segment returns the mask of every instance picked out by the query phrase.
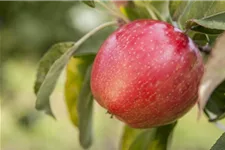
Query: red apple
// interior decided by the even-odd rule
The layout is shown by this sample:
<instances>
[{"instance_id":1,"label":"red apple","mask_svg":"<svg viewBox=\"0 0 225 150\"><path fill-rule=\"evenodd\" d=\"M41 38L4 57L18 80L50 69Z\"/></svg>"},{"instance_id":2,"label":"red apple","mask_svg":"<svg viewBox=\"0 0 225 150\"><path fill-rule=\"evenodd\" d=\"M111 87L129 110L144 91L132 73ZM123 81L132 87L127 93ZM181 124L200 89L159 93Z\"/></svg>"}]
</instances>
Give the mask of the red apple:
<instances>
[{"instance_id":1,"label":"red apple","mask_svg":"<svg viewBox=\"0 0 225 150\"><path fill-rule=\"evenodd\" d=\"M171 123L178 119L191 109L196 102L198 97L198 89L204 69L201 56L196 46L191 39L180 30L169 24L161 21L151 20L136 20L121 27L109 36L100 49L94 61L91 77L91 87L95 100L110 113L129 125L135 128L149 128L163 125Z\"/></svg>"}]
</instances>

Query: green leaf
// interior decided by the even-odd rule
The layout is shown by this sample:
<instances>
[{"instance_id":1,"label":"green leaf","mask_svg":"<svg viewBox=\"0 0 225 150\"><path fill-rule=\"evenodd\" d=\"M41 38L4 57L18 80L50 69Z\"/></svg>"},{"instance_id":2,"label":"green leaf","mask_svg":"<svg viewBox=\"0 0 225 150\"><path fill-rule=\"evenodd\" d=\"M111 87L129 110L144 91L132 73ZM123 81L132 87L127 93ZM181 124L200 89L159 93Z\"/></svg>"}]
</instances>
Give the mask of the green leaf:
<instances>
[{"instance_id":1,"label":"green leaf","mask_svg":"<svg viewBox=\"0 0 225 150\"><path fill-rule=\"evenodd\" d=\"M190 1L170 1L169 4L169 9L170 15L172 19L172 20L177 21L179 18L183 13L185 9L185 8L189 2Z\"/></svg>"},{"instance_id":2,"label":"green leaf","mask_svg":"<svg viewBox=\"0 0 225 150\"><path fill-rule=\"evenodd\" d=\"M210 56L208 58L207 62L204 66L205 69L203 77L201 81L201 85L199 91L199 107L202 111L205 108L206 104L214 90L225 78L225 69L221 66L225 66L225 57L224 59L225 53L224 49L225 45L225 34L222 34L222 35L218 37L214 36L209 36L210 41L210 45L214 45L211 52ZM209 117L211 118L211 114Z\"/></svg>"},{"instance_id":3,"label":"green leaf","mask_svg":"<svg viewBox=\"0 0 225 150\"><path fill-rule=\"evenodd\" d=\"M217 121L224 118L225 116L225 80L221 82L215 89L210 96L208 100L204 110L205 110L206 114L208 112L212 113L217 116L212 119L210 117L210 121Z\"/></svg>"},{"instance_id":4,"label":"green leaf","mask_svg":"<svg viewBox=\"0 0 225 150\"><path fill-rule=\"evenodd\" d=\"M127 5L123 6L120 7L120 11L126 16L127 16L129 20L134 20L138 19L151 18L149 15L149 13L146 9L144 5L138 3L142 3L143 2L135 1L135 4L133 1L129 1Z\"/></svg>"},{"instance_id":5,"label":"green leaf","mask_svg":"<svg viewBox=\"0 0 225 150\"><path fill-rule=\"evenodd\" d=\"M199 33L194 31L190 31L189 33L193 32L193 36L190 36L195 43L199 46L203 46L207 44L207 43L212 47L213 47L217 37L216 35L208 35L203 33Z\"/></svg>"},{"instance_id":6,"label":"green leaf","mask_svg":"<svg viewBox=\"0 0 225 150\"><path fill-rule=\"evenodd\" d=\"M208 42L208 38L206 34L199 33L195 33L193 37L192 38L193 41L199 46L203 46L207 44Z\"/></svg>"},{"instance_id":7,"label":"green leaf","mask_svg":"<svg viewBox=\"0 0 225 150\"><path fill-rule=\"evenodd\" d=\"M78 125L79 129L79 137L82 147L87 148L92 144L92 116L93 100L93 96L91 92L90 84L91 66L88 67L82 86L78 99L78 107L77 107L79 119Z\"/></svg>"},{"instance_id":8,"label":"green leaf","mask_svg":"<svg viewBox=\"0 0 225 150\"><path fill-rule=\"evenodd\" d=\"M145 130L137 136L131 145L129 149L130 150L165 150L169 147L170 147L171 138L173 130L176 124L176 122L174 123L156 128Z\"/></svg>"},{"instance_id":9,"label":"green leaf","mask_svg":"<svg viewBox=\"0 0 225 150\"><path fill-rule=\"evenodd\" d=\"M167 0L159 0L161 1L155 0L134 0L133 3L133 5L130 5L126 7L125 13L131 21L132 20L145 18L149 18L157 20L161 20L166 21L166 20L169 16L168 4L169 4Z\"/></svg>"},{"instance_id":10,"label":"green leaf","mask_svg":"<svg viewBox=\"0 0 225 150\"><path fill-rule=\"evenodd\" d=\"M120 143L120 149L123 150L127 150L137 135L141 133L141 131L144 131L140 129L135 129L130 127L126 125L125 124L123 133Z\"/></svg>"},{"instance_id":11,"label":"green leaf","mask_svg":"<svg viewBox=\"0 0 225 150\"><path fill-rule=\"evenodd\" d=\"M81 90L82 84L84 80L84 77L89 66L93 61L95 56L93 55L90 55L86 56L79 57L73 58L71 58L67 66L67 70L65 88L65 98L67 106L67 107L70 117L71 120L75 126L78 126L78 119L77 106L77 102L78 96Z\"/></svg>"},{"instance_id":12,"label":"green leaf","mask_svg":"<svg viewBox=\"0 0 225 150\"><path fill-rule=\"evenodd\" d=\"M203 46L207 44L207 43L212 47L213 47L218 36L216 35L208 35L203 33L199 33L194 31L189 31L189 37L193 38L191 39L199 46ZM190 36L190 33L191 35L193 36Z\"/></svg>"},{"instance_id":13,"label":"green leaf","mask_svg":"<svg viewBox=\"0 0 225 150\"><path fill-rule=\"evenodd\" d=\"M225 146L225 134L224 132L221 136L212 147L210 150L224 150Z\"/></svg>"},{"instance_id":14,"label":"green leaf","mask_svg":"<svg viewBox=\"0 0 225 150\"><path fill-rule=\"evenodd\" d=\"M139 134L136 138L132 143L129 149L130 150L146 150L150 147L148 146L152 144L150 143L155 140L154 139L156 134L156 129L150 129L146 130Z\"/></svg>"},{"instance_id":15,"label":"green leaf","mask_svg":"<svg viewBox=\"0 0 225 150\"><path fill-rule=\"evenodd\" d=\"M225 29L225 12L223 12L221 13L207 17L203 19L192 19L187 22L187 26L190 26L192 30L204 33L211 34L218 34L222 33Z\"/></svg>"},{"instance_id":16,"label":"green leaf","mask_svg":"<svg viewBox=\"0 0 225 150\"><path fill-rule=\"evenodd\" d=\"M183 27L185 27L187 22L187 27L192 29L193 27L193 30L205 33L210 33L213 31L208 31L207 29L211 30L212 29L220 30L224 30L223 24L225 20L224 19L223 14L225 11L225 2L223 1L215 1L217 0L209 1L200 1L194 0L196 1L190 1L187 6L184 12L180 18L179 21ZM205 30L199 27L196 27L196 24L205 28Z\"/></svg>"},{"instance_id":17,"label":"green leaf","mask_svg":"<svg viewBox=\"0 0 225 150\"><path fill-rule=\"evenodd\" d=\"M216 35L208 35L209 39L209 44L212 46L210 47L214 47L216 40L218 36Z\"/></svg>"},{"instance_id":18,"label":"green leaf","mask_svg":"<svg viewBox=\"0 0 225 150\"><path fill-rule=\"evenodd\" d=\"M47 74L49 69L55 61L56 60L71 47L72 47L74 43L72 42L67 42L63 43L60 43L53 45L43 57L39 63L38 71L37 72L36 79L34 87L34 91L36 95L39 89L40 89L41 85L43 82Z\"/></svg>"},{"instance_id":19,"label":"green leaf","mask_svg":"<svg viewBox=\"0 0 225 150\"><path fill-rule=\"evenodd\" d=\"M168 10L169 1L149 1L149 4L151 8L155 13L159 19L160 20L164 21L168 20L169 16L169 8ZM147 0L146 2L148 2Z\"/></svg>"},{"instance_id":20,"label":"green leaf","mask_svg":"<svg viewBox=\"0 0 225 150\"><path fill-rule=\"evenodd\" d=\"M169 9L170 15L172 19L172 20L176 21L178 17L175 15L181 15L181 13L183 10L184 9L179 9L179 6L183 3L181 2L186 2L184 1L170 1L169 4ZM183 7L185 7L184 5ZM178 12L180 13L177 13Z\"/></svg>"},{"instance_id":21,"label":"green leaf","mask_svg":"<svg viewBox=\"0 0 225 150\"><path fill-rule=\"evenodd\" d=\"M82 2L89 6L93 8L95 8L95 4L94 0L85 1L87 0L83 1Z\"/></svg>"},{"instance_id":22,"label":"green leaf","mask_svg":"<svg viewBox=\"0 0 225 150\"><path fill-rule=\"evenodd\" d=\"M102 24L86 34L79 40L75 43L70 45L73 47L69 48L66 52L66 50L55 56L50 53L58 52L59 50L54 47L58 47L59 46L54 46L50 51L52 52L48 52L45 57L43 57L39 66L36 84L35 85L35 89L37 97L36 104L36 109L39 110L43 110L48 114L54 117L54 116L50 107L49 97L51 94L56 84L58 77L59 79L60 74L70 59L74 54L77 49L78 48L89 38L97 32L101 30L106 27L111 26L116 24L116 21L111 21L113 22L109 22ZM42 73L43 69L45 74L43 77ZM53 55L54 57L51 56ZM41 83L39 82L42 81Z\"/></svg>"},{"instance_id":23,"label":"green leaf","mask_svg":"<svg viewBox=\"0 0 225 150\"><path fill-rule=\"evenodd\" d=\"M178 122L176 122L163 126L158 127L156 133L154 140L153 139L151 146L150 144L149 150L164 150L168 149L171 145L172 135L174 129L177 123Z\"/></svg>"},{"instance_id":24,"label":"green leaf","mask_svg":"<svg viewBox=\"0 0 225 150\"><path fill-rule=\"evenodd\" d=\"M69 50L74 44L73 42L65 42L67 43L62 43L56 44L50 48L50 49L41 60L38 69L34 89L37 96L36 107L39 110L45 110L46 113L52 116L54 116L51 110L49 100L49 96L52 92L56 84L56 82L62 70L66 64L68 59L72 55L73 51Z\"/></svg>"}]
</instances>

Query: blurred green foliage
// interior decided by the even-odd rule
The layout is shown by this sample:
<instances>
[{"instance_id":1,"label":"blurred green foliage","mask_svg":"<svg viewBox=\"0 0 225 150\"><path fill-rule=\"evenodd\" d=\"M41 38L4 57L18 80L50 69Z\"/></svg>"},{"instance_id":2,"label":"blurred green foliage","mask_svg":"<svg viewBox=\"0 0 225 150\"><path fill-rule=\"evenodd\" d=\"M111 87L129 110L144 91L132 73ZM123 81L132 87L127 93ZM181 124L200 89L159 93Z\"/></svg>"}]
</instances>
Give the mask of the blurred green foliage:
<instances>
[{"instance_id":1,"label":"blurred green foliage","mask_svg":"<svg viewBox=\"0 0 225 150\"><path fill-rule=\"evenodd\" d=\"M1 30L2 41L3 57L3 61L11 57L26 57L26 55L32 55L39 58L49 47L51 45L57 42L62 41L75 40L79 38L83 33L79 32L79 30L75 30L72 25L71 20L68 15L68 10L78 3L72 2L11 2L0 2Z\"/></svg>"},{"instance_id":2,"label":"blurred green foliage","mask_svg":"<svg viewBox=\"0 0 225 150\"><path fill-rule=\"evenodd\" d=\"M71 20L68 16L68 10L78 3L70 2L66 3L60 2L0 2L0 18L1 46L1 66L0 64L2 74L1 75L1 83L4 87L2 91L5 96L10 90L13 95L13 90L8 84L6 77L4 73L4 67L5 63L11 59L33 59L38 60L48 49L51 45L57 42L77 39L83 34L76 30L72 27Z\"/></svg>"},{"instance_id":3,"label":"blurred green foliage","mask_svg":"<svg viewBox=\"0 0 225 150\"><path fill-rule=\"evenodd\" d=\"M0 2L0 15L1 49L1 62L0 66L2 74L1 75L1 83L4 88L2 89L3 95L7 94L9 91L13 92L10 86L8 85L6 77L4 74L4 65L8 60L13 59L20 59L40 60L41 56L54 44L59 42L70 41L77 41L84 33L78 27L74 25L74 21L78 22L73 14L76 13L76 10L83 9L91 9L80 2ZM81 48L85 49L97 49L103 39L109 34L111 30L103 30L103 31L87 42L87 44ZM95 15L91 16L81 16L82 14L79 15L82 17L87 17L87 19L92 19L91 17L95 17L100 13L93 10L89 10ZM89 25L85 24L83 28ZM96 18L92 18L95 20L98 20ZM107 16L102 16L105 17L107 20Z\"/></svg>"}]
</instances>

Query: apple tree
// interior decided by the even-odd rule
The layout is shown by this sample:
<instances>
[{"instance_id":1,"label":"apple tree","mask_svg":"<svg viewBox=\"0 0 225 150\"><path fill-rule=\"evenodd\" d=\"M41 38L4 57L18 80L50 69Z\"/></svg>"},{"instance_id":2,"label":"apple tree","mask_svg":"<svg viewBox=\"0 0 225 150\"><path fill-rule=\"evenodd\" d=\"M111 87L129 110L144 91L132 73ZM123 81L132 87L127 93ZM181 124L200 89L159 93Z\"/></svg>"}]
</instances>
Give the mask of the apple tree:
<instances>
[{"instance_id":1,"label":"apple tree","mask_svg":"<svg viewBox=\"0 0 225 150\"><path fill-rule=\"evenodd\" d=\"M71 121L79 130L79 137L80 143L83 148L87 148L91 146L92 142L92 125L93 117L92 113L94 100L102 106L111 116L124 122L124 129L119 149L124 150L164 150L169 149L172 135L180 118L185 114L197 103L200 112L195 118L204 116L208 118L209 123L213 123L224 131L224 127L218 122L225 117L225 68L220 69L219 75L212 79L209 72L210 67L225 66L225 60L224 56L220 56L220 52L224 50L223 48L218 48L217 41L221 40L225 27L225 1L219 1L105 1L95 0L97 1L82 1L92 9L98 9L96 6L105 8L106 12L112 16L112 21L103 24L90 31L79 40L75 42L64 42L53 45L40 61L34 88L35 93L37 98L36 103L36 108L55 118L50 105L50 96L53 91L61 72L66 68L65 97L65 101ZM109 26L115 26L115 31L106 36L109 36L101 42L98 49L85 50L80 48L85 42L88 39ZM225 148L225 135L224 133L211 149L218 150ZM221 64L213 64L211 59L220 59ZM214 82L209 82L210 78Z\"/></svg>"}]
</instances>

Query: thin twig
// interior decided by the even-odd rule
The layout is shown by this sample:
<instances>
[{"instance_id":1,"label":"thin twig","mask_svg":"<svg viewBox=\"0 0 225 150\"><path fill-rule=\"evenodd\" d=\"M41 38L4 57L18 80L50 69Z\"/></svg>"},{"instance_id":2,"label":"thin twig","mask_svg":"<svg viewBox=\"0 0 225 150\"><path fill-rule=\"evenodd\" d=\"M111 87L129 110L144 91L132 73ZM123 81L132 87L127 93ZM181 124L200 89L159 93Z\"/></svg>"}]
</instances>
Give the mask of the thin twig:
<instances>
[{"instance_id":1,"label":"thin twig","mask_svg":"<svg viewBox=\"0 0 225 150\"><path fill-rule=\"evenodd\" d=\"M94 34L98 31L108 26L116 25L118 23L116 21L112 21L110 22L109 22L102 24L89 32L76 42L74 46L77 47L78 47L85 41Z\"/></svg>"},{"instance_id":2,"label":"thin twig","mask_svg":"<svg viewBox=\"0 0 225 150\"><path fill-rule=\"evenodd\" d=\"M100 0L96 0L96 2L100 3L99 4L110 12L110 14L114 16L122 19L127 23L130 21L123 15L124 14L119 13L114 10L110 8L102 2Z\"/></svg>"}]
</instances>

